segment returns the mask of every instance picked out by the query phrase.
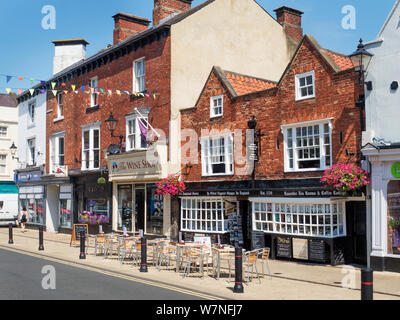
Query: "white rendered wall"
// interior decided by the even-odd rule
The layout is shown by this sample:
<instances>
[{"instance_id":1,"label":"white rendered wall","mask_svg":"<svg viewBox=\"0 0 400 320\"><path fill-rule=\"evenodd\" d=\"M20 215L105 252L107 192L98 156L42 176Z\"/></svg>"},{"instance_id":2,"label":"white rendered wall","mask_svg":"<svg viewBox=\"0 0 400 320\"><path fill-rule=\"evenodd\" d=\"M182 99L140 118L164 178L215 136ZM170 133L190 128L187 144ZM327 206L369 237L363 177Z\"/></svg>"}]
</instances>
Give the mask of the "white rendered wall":
<instances>
[{"instance_id":1,"label":"white rendered wall","mask_svg":"<svg viewBox=\"0 0 400 320\"><path fill-rule=\"evenodd\" d=\"M18 141L15 142L18 149L18 153L19 161L22 162L19 167L22 168L26 168L28 148L27 140L34 138L36 139L36 167L45 164L46 154L46 93L43 93L19 104L18 111L18 117L19 121L18 130ZM29 125L29 114L28 107L31 102L36 102L35 113L35 125ZM40 155L37 153L40 152Z\"/></svg>"},{"instance_id":2,"label":"white rendered wall","mask_svg":"<svg viewBox=\"0 0 400 320\"><path fill-rule=\"evenodd\" d=\"M0 181L14 181L14 171L17 167L17 161L12 159L10 148L13 142L18 143L18 107L6 107L0 106L0 126L4 126L7 127L7 137L0 137L0 154L6 155L6 165L7 165L5 174L0 174Z\"/></svg>"},{"instance_id":3,"label":"white rendered wall","mask_svg":"<svg viewBox=\"0 0 400 320\"><path fill-rule=\"evenodd\" d=\"M53 68L53 75L61 71L75 63L83 59L85 59L86 55L86 46L82 44L76 44L72 45L59 45L55 46L55 52Z\"/></svg>"}]
</instances>

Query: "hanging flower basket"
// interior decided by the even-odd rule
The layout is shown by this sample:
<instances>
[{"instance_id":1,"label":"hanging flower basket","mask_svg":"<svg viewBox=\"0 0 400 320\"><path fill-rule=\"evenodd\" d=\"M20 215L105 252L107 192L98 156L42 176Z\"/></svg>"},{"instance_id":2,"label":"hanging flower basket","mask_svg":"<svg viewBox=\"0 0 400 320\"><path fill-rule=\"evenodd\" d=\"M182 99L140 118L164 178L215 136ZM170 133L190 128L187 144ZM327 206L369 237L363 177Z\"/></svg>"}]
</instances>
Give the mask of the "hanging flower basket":
<instances>
[{"instance_id":1,"label":"hanging flower basket","mask_svg":"<svg viewBox=\"0 0 400 320\"><path fill-rule=\"evenodd\" d=\"M85 211L80 214L79 219L78 218L79 223L93 225L100 225L107 224L111 221L109 221L109 217L104 215L98 215L93 213L89 211Z\"/></svg>"},{"instance_id":2,"label":"hanging flower basket","mask_svg":"<svg viewBox=\"0 0 400 320\"><path fill-rule=\"evenodd\" d=\"M106 180L104 177L100 177L97 181L98 184L101 185L106 184L107 181Z\"/></svg>"},{"instance_id":3,"label":"hanging flower basket","mask_svg":"<svg viewBox=\"0 0 400 320\"><path fill-rule=\"evenodd\" d=\"M180 180L181 176L179 175L171 175L166 178L161 180L157 185L157 189L156 191L157 195L164 195L162 196L168 195L175 196L182 192L186 190L186 186L184 182L185 181Z\"/></svg>"},{"instance_id":4,"label":"hanging flower basket","mask_svg":"<svg viewBox=\"0 0 400 320\"><path fill-rule=\"evenodd\" d=\"M323 176L321 180L324 184L325 188L332 191L336 191L343 195L351 194L364 187L370 183L368 173L363 170L359 166L351 164L336 164L331 167L325 171Z\"/></svg>"}]
</instances>

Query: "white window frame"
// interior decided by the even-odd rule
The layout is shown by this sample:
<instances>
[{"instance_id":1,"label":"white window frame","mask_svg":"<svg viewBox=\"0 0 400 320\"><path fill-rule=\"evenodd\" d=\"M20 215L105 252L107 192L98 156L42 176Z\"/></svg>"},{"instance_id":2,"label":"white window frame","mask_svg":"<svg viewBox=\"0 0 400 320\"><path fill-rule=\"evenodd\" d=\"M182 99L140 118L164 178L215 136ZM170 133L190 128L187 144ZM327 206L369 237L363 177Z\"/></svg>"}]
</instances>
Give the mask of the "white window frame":
<instances>
[{"instance_id":1,"label":"white window frame","mask_svg":"<svg viewBox=\"0 0 400 320\"><path fill-rule=\"evenodd\" d=\"M101 165L101 137L100 124L90 126L86 126L82 128L82 165L81 170L83 171L96 170L100 169ZM94 131L98 129L99 135L98 148L94 148ZM85 132L89 132L89 147L86 151L85 147L84 140ZM94 164L94 156L95 152L99 152L99 167L95 167ZM86 152L89 152L89 159L86 159ZM89 165L87 166L88 161Z\"/></svg>"},{"instance_id":2,"label":"white window frame","mask_svg":"<svg viewBox=\"0 0 400 320\"><path fill-rule=\"evenodd\" d=\"M142 136L138 121L139 121L139 119L145 120L148 124L148 119L147 114L143 114L143 116L135 115L127 116L126 119L126 151L139 150L147 150L148 146L144 148L141 147L141 137ZM131 122L134 121L135 129L135 133L131 133L130 130L130 122ZM133 147L130 142L130 137L134 135L134 143L136 145ZM140 146L139 149L135 146Z\"/></svg>"},{"instance_id":3,"label":"white window frame","mask_svg":"<svg viewBox=\"0 0 400 320\"><path fill-rule=\"evenodd\" d=\"M284 172L294 172L317 171L322 171L328 169L332 164L332 118L326 119L299 123L287 125L282 125L281 127L284 139ZM303 148L297 146L296 131L297 128L310 127L310 126L315 127L313 126L319 125L319 132L320 168L309 168L299 169L299 158L297 152L298 148ZM326 144L324 143L325 139L324 127L325 123L329 125L329 142L330 147L329 152L329 164L326 163L326 157L328 156L325 149ZM293 151L293 168L291 168L290 163L289 152L291 148ZM292 129L292 148L289 147L290 138L288 134L288 129ZM318 159L315 157L316 161Z\"/></svg>"},{"instance_id":4,"label":"white window frame","mask_svg":"<svg viewBox=\"0 0 400 320\"><path fill-rule=\"evenodd\" d=\"M202 176L206 177L209 176L229 176L234 174L234 141L232 132L227 134L217 135L204 137L200 138L201 148ZM224 138L224 154L215 155L211 155L210 148L209 150L211 140L215 141L215 140ZM213 165L218 164L211 161L209 161L213 158L224 156L225 173L213 173ZM229 146L231 144L232 154L229 153ZM229 170L231 166L232 170Z\"/></svg>"},{"instance_id":5,"label":"white window frame","mask_svg":"<svg viewBox=\"0 0 400 320\"><path fill-rule=\"evenodd\" d=\"M210 98L210 118L214 118L223 116L223 110L224 100L224 96L222 95L217 95L219 96L214 96ZM221 100L221 105L219 106L215 106L215 102ZM218 109L221 108L221 113L216 114L216 109Z\"/></svg>"},{"instance_id":6,"label":"white window frame","mask_svg":"<svg viewBox=\"0 0 400 320\"><path fill-rule=\"evenodd\" d=\"M4 172L1 172L1 169L0 171L0 175L7 175L7 154L0 154L0 168L4 167ZM4 157L4 160L1 158Z\"/></svg>"},{"instance_id":7,"label":"white window frame","mask_svg":"<svg viewBox=\"0 0 400 320\"><path fill-rule=\"evenodd\" d=\"M31 166L37 165L36 164L37 160L36 155L36 149L37 151L36 144L36 138L29 138L31 139L27 139L27 164ZM34 145L34 151L32 155L32 151L30 143L31 142L33 141Z\"/></svg>"},{"instance_id":8,"label":"white window frame","mask_svg":"<svg viewBox=\"0 0 400 320\"><path fill-rule=\"evenodd\" d=\"M220 198L191 198L182 198L181 203L181 230L185 232L190 232L214 234L223 234L227 232L227 228L224 217L226 208L224 199ZM211 203L215 203L215 208L214 210ZM221 203L220 208L218 208L218 203ZM219 227L221 227L219 231Z\"/></svg>"},{"instance_id":9,"label":"white window frame","mask_svg":"<svg viewBox=\"0 0 400 320\"><path fill-rule=\"evenodd\" d=\"M98 91L97 93L98 87L98 78L97 76L90 79L90 87L94 89L90 89L94 91L90 93L91 100L91 107L95 107L98 106Z\"/></svg>"},{"instance_id":10,"label":"white window frame","mask_svg":"<svg viewBox=\"0 0 400 320\"><path fill-rule=\"evenodd\" d=\"M311 71L301 74L299 74L295 75L295 87L296 101L299 101L307 99L315 98L316 94L315 79L315 71ZM303 97L301 94L301 89L310 87L312 86L313 88L313 94L311 95L307 95ZM312 76L312 85L306 83L306 85L302 87L300 85L300 79L310 77L308 76Z\"/></svg>"},{"instance_id":11,"label":"white window frame","mask_svg":"<svg viewBox=\"0 0 400 320\"><path fill-rule=\"evenodd\" d=\"M146 61L145 57L141 57L143 58L138 59L133 62L133 87L135 92L145 92L146 90ZM138 74L137 68L137 64L139 63L143 63L143 69L144 73L142 74ZM143 82L143 88L141 88L140 80L143 78L144 79Z\"/></svg>"},{"instance_id":12,"label":"white window frame","mask_svg":"<svg viewBox=\"0 0 400 320\"><path fill-rule=\"evenodd\" d=\"M28 104L28 126L31 126L35 125L36 111L36 102L32 102Z\"/></svg>"},{"instance_id":13,"label":"white window frame","mask_svg":"<svg viewBox=\"0 0 400 320\"><path fill-rule=\"evenodd\" d=\"M252 227L253 231L261 231L266 233L291 235L309 237L330 238L343 237L347 235L346 224L346 201L332 201L328 198L312 198L308 199L304 198L249 198L252 205L252 219L253 223ZM335 214L337 223L333 223ZM334 232L336 226L336 235ZM342 233L339 232L342 227ZM290 205L290 210L287 209Z\"/></svg>"},{"instance_id":14,"label":"white window frame","mask_svg":"<svg viewBox=\"0 0 400 320\"><path fill-rule=\"evenodd\" d=\"M58 93L57 96L57 119L62 119L64 118L63 109L63 93Z\"/></svg>"},{"instance_id":15,"label":"white window frame","mask_svg":"<svg viewBox=\"0 0 400 320\"><path fill-rule=\"evenodd\" d=\"M50 171L51 173L55 173L55 167L58 166L64 166L65 164L65 133L57 133L59 134L55 134L50 137ZM64 139L64 154L62 155L64 158L64 163L60 165L60 156L61 156L59 148L59 141L60 139Z\"/></svg>"},{"instance_id":16,"label":"white window frame","mask_svg":"<svg viewBox=\"0 0 400 320\"><path fill-rule=\"evenodd\" d=\"M8 127L5 125L0 125L0 138L4 139L8 138ZM4 136L1 134L5 133L5 135ZM6 130L1 130L4 129Z\"/></svg>"}]
</instances>

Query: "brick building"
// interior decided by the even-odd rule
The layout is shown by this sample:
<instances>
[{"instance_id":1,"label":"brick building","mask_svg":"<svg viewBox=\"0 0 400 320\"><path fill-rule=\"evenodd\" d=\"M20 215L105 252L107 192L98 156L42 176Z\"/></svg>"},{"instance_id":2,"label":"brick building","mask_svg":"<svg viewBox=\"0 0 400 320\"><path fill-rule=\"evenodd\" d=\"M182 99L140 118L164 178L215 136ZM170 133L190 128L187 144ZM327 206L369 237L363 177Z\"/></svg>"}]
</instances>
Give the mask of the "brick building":
<instances>
[{"instance_id":1,"label":"brick building","mask_svg":"<svg viewBox=\"0 0 400 320\"><path fill-rule=\"evenodd\" d=\"M364 263L366 255L365 238L365 197L360 193L348 198L325 190L320 181L324 171L333 164L342 163L360 164L361 131L363 116L356 104L363 92L355 67L347 56L322 48L312 36L305 35L294 56L278 82L244 75L214 67L194 108L182 111L182 130L186 129L182 144L182 163L187 189L181 197L180 229L186 238L191 238L195 234L219 235L225 242L238 242L249 250L261 246L271 247L273 257L291 258L314 261L329 262L333 264L353 261ZM257 134L254 142L253 131L246 131L254 127Z\"/></svg>"},{"instance_id":2,"label":"brick building","mask_svg":"<svg viewBox=\"0 0 400 320\"><path fill-rule=\"evenodd\" d=\"M276 82L290 60L298 43L286 31L282 23L291 17L287 13L280 24L254 1L209 0L191 9L191 0L154 0L153 25L147 19L124 13L114 15L115 24L113 44L89 58L85 57L87 42L81 39L55 41L54 76L46 82L47 96L46 132L47 138L46 167L42 179L46 185L46 218L52 221L53 230L71 230L72 224L77 222L79 213L88 210L100 214L108 215L111 221L109 228L120 232L124 227L133 232L144 230L145 234L175 236L178 229L178 222L170 212L179 206L168 197L162 198L155 195L155 183L162 178L180 171L180 110L193 106L213 65L219 65L255 76L264 74ZM155 136L160 135L151 144L146 141L144 134L147 130ZM19 96L21 102L32 99L28 91ZM248 65L243 65L243 55L248 59ZM108 127L115 118L111 133ZM301 12L294 9L296 16L301 16ZM149 161L149 154L156 155ZM282 7L279 12L287 12Z\"/></svg>"}]
</instances>

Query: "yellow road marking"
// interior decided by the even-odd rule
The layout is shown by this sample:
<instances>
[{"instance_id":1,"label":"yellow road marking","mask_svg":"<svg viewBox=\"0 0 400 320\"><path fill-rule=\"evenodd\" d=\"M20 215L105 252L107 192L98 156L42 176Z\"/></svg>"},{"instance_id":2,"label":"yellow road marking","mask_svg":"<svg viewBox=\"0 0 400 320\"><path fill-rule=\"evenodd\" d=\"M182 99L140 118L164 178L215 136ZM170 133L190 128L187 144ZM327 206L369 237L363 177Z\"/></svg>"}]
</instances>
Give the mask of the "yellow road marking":
<instances>
[{"instance_id":1,"label":"yellow road marking","mask_svg":"<svg viewBox=\"0 0 400 320\"><path fill-rule=\"evenodd\" d=\"M30 256L44 260L49 261L82 269L90 271L99 273L110 276L128 280L134 282L140 283L157 287L181 293L189 295L194 296L207 300L224 300L224 299L217 297L196 292L172 286L165 284L157 283L150 281L138 278L131 276L121 274L110 271L100 270L94 267L83 265L77 263L64 261L57 258L53 258L29 252L11 248L0 245L0 248L4 250L16 253Z\"/></svg>"}]
</instances>

